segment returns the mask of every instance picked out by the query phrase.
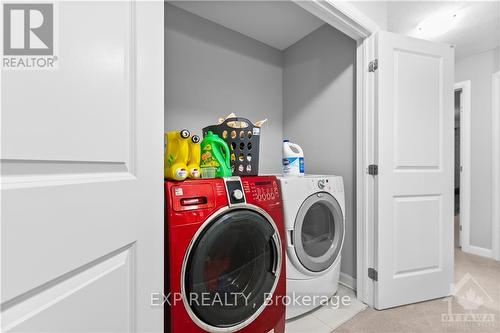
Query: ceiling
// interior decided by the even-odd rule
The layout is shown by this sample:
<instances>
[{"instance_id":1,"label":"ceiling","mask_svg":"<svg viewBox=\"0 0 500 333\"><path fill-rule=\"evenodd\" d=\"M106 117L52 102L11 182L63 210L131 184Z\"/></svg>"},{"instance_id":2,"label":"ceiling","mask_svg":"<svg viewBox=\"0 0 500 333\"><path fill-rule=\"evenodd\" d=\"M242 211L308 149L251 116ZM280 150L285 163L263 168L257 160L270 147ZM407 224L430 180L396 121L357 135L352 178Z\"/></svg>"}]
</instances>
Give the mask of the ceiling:
<instances>
[{"instance_id":1,"label":"ceiling","mask_svg":"<svg viewBox=\"0 0 500 333\"><path fill-rule=\"evenodd\" d=\"M456 57L459 58L493 49L500 46L500 1L406 1L389 1L387 4L387 22L389 31L401 34L416 36L416 29L419 23L434 13L442 11L462 11L462 17L454 28L440 36L432 38L427 38L432 40L456 45Z\"/></svg>"},{"instance_id":2,"label":"ceiling","mask_svg":"<svg viewBox=\"0 0 500 333\"><path fill-rule=\"evenodd\" d=\"M384 1L370 2L371 8L366 14L370 16L376 12L387 16L387 30L396 33L418 37L416 29L421 22L433 14L442 11L450 12L461 11L462 17L455 27L449 31L437 37L427 38L438 42L456 45L456 57L459 58L493 49L500 46L500 1ZM301 8L291 1L246 1L242 0L224 1L201 0L197 1L185 1L168 1L173 5L217 23L271 46L279 50L285 49L321 26L324 22Z\"/></svg>"},{"instance_id":3,"label":"ceiling","mask_svg":"<svg viewBox=\"0 0 500 333\"><path fill-rule=\"evenodd\" d=\"M285 49L321 26L324 22L307 12L297 5L290 1L186 1L167 1L171 4L175 6L219 24L280 50Z\"/></svg>"}]
</instances>

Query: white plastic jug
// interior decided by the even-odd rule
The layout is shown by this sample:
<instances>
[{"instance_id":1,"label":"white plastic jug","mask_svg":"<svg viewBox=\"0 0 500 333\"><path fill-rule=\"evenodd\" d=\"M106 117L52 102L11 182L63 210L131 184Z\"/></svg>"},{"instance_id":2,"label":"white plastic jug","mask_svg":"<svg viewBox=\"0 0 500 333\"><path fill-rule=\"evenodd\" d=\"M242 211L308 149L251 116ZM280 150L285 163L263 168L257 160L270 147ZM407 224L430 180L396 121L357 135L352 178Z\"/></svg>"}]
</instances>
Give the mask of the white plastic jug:
<instances>
[{"instance_id":1,"label":"white plastic jug","mask_svg":"<svg viewBox=\"0 0 500 333\"><path fill-rule=\"evenodd\" d=\"M289 142L289 140L283 140L283 148L282 171L284 176L304 176L304 156L302 148L297 144Z\"/></svg>"}]
</instances>

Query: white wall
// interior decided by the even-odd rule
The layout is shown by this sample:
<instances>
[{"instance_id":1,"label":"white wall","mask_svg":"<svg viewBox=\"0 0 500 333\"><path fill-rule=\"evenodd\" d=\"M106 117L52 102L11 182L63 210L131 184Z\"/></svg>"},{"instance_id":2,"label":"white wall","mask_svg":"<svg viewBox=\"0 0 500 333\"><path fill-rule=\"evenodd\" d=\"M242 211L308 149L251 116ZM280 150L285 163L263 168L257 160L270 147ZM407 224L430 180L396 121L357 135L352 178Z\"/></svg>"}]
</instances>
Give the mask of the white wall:
<instances>
[{"instance_id":1,"label":"white wall","mask_svg":"<svg viewBox=\"0 0 500 333\"><path fill-rule=\"evenodd\" d=\"M455 77L456 82L471 80L471 101L472 105L471 116L471 206L470 229L470 245L488 249L492 247L491 240L492 224L491 209L492 205L491 196L492 169L491 150L492 138L491 127L492 99L491 92L492 74L500 70L500 48L456 60Z\"/></svg>"},{"instance_id":2,"label":"white wall","mask_svg":"<svg viewBox=\"0 0 500 333\"><path fill-rule=\"evenodd\" d=\"M281 171L282 131L282 77L281 52L255 40L166 3L165 8L165 130L187 129L200 135L203 127L217 122L218 118L233 112L241 116L246 116L252 121L268 118L267 124L263 127L260 147L260 173L277 173Z\"/></svg>"},{"instance_id":3,"label":"white wall","mask_svg":"<svg viewBox=\"0 0 500 333\"><path fill-rule=\"evenodd\" d=\"M305 172L311 174L335 174L343 177L346 197L346 234L342 257L341 271L356 278L356 234L355 159L356 155L355 138L355 72L356 42L328 25L324 25L284 51L283 59L284 69L283 87L284 93L284 136L297 143L304 149L305 159Z\"/></svg>"},{"instance_id":4,"label":"white wall","mask_svg":"<svg viewBox=\"0 0 500 333\"><path fill-rule=\"evenodd\" d=\"M347 2L357 9L372 20L379 26L381 30L387 30L388 26L388 9L386 1L349 1Z\"/></svg>"}]
</instances>

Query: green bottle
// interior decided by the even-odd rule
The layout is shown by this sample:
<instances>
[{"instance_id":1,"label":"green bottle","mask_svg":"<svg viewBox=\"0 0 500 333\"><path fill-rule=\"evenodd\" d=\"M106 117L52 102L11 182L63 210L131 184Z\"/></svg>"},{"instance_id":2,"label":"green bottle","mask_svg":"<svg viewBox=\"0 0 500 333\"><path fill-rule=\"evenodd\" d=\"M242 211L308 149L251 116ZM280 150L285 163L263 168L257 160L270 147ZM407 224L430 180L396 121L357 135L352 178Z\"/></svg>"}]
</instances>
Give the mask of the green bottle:
<instances>
[{"instance_id":1,"label":"green bottle","mask_svg":"<svg viewBox=\"0 0 500 333\"><path fill-rule=\"evenodd\" d=\"M229 177L232 175L230 161L230 151L228 146L226 142L217 135L210 131L209 130L201 143L201 155L200 168L202 169L211 167L216 168L215 177Z\"/></svg>"}]
</instances>

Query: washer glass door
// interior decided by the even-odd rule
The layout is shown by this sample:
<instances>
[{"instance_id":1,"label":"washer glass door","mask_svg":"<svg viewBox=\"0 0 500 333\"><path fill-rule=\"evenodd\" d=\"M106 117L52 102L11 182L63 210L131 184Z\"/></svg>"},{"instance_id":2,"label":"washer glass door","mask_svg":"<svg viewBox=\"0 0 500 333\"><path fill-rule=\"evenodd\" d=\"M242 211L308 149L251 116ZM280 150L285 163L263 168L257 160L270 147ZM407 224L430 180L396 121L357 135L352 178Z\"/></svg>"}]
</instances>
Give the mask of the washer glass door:
<instances>
[{"instance_id":1,"label":"washer glass door","mask_svg":"<svg viewBox=\"0 0 500 333\"><path fill-rule=\"evenodd\" d=\"M307 269L314 272L320 272L330 268L340 253L344 235L344 221L341 208L336 199L331 195L325 192L320 192L308 197L301 206L296 218L293 234L293 241L295 248L296 255L303 266Z\"/></svg>"},{"instance_id":2,"label":"washer glass door","mask_svg":"<svg viewBox=\"0 0 500 333\"><path fill-rule=\"evenodd\" d=\"M190 250L185 266L184 280L185 302L188 312L195 315L194 321L200 326L208 325L212 327L223 328L233 327L237 325L244 326L248 323L264 309L266 297L274 290L279 274L279 262L281 255L278 234L273 225L262 215L254 211L245 209L231 210L217 218L205 227L194 242Z\"/></svg>"}]
</instances>

